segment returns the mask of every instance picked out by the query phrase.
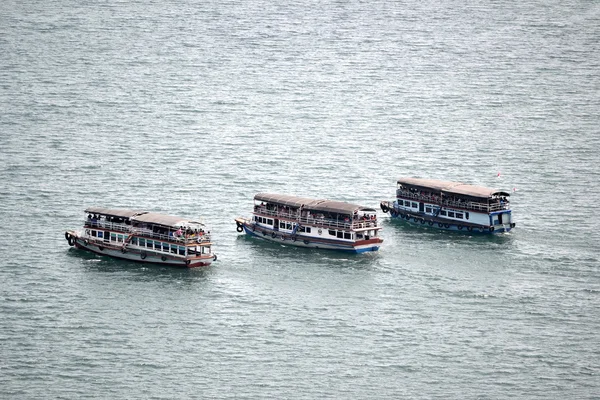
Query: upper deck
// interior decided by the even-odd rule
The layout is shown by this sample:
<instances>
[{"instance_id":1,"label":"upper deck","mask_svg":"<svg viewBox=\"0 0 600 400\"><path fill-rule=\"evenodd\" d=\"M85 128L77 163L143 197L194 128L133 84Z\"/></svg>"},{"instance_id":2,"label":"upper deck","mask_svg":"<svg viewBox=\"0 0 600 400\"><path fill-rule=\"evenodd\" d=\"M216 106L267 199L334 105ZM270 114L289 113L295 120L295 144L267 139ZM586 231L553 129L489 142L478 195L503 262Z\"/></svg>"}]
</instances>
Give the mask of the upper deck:
<instances>
[{"instance_id":1,"label":"upper deck","mask_svg":"<svg viewBox=\"0 0 600 400\"><path fill-rule=\"evenodd\" d=\"M184 218L149 212L118 209L111 209L92 207L85 210L88 216L84 223L84 228L94 228L125 233L131 236L135 236L156 239L184 244L210 244L211 240L210 232L207 231L203 223L187 220Z\"/></svg>"},{"instance_id":2,"label":"upper deck","mask_svg":"<svg viewBox=\"0 0 600 400\"><path fill-rule=\"evenodd\" d=\"M355 204L338 201L315 199L285 195L265 193L260 193L255 196L254 214L290 220L306 226L314 226L358 231L372 229L379 229L379 226L375 209L362 206Z\"/></svg>"},{"instance_id":3,"label":"upper deck","mask_svg":"<svg viewBox=\"0 0 600 400\"><path fill-rule=\"evenodd\" d=\"M510 209L509 193L498 189L466 184L459 182L412 178L400 178L397 182L396 198L405 199L413 199L417 201L425 202L442 206L482 212L486 213Z\"/></svg>"}]
</instances>

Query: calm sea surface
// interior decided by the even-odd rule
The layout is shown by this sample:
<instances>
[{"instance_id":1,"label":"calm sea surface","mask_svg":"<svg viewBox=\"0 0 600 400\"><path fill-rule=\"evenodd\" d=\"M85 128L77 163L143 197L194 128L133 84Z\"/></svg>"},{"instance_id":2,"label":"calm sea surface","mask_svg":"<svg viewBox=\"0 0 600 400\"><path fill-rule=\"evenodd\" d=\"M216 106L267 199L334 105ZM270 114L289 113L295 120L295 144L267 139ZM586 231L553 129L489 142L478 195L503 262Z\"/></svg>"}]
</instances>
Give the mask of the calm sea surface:
<instances>
[{"instance_id":1,"label":"calm sea surface","mask_svg":"<svg viewBox=\"0 0 600 400\"><path fill-rule=\"evenodd\" d=\"M598 207L600 184L600 4L596 1L294 1L1 1L0 9L0 399L69 398L279 398L300 399L479 398L600 399L600 247ZM373 206L394 197L395 179L400 176L446 179L516 190L512 198L516 230L496 237L476 237L409 227L382 214L384 243L379 253L355 256L262 243L237 234L233 218L250 214L253 194L263 191L342 200ZM82 226L84 208L91 205L135 208L205 219L211 227L219 260L208 269L180 270L107 259L67 247L64 231Z\"/></svg>"}]
</instances>

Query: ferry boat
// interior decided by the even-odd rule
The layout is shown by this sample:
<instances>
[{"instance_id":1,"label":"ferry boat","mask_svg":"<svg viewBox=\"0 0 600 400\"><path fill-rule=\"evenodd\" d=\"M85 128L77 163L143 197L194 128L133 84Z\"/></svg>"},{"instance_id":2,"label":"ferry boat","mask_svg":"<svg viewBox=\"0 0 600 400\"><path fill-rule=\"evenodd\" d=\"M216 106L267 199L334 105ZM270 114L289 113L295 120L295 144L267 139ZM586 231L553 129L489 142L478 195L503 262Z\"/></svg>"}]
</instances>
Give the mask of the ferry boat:
<instances>
[{"instance_id":1,"label":"ferry boat","mask_svg":"<svg viewBox=\"0 0 600 400\"><path fill-rule=\"evenodd\" d=\"M236 218L237 231L269 241L302 247L337 250L354 253L360 253L378 250L383 240L379 236L380 227L378 222L376 209L339 201L316 199L286 195L266 193L255 194L253 215L250 219L242 218Z\"/></svg>"},{"instance_id":2,"label":"ferry boat","mask_svg":"<svg viewBox=\"0 0 600 400\"><path fill-rule=\"evenodd\" d=\"M397 180L396 200L392 202L383 201L379 204L383 212L389 212L393 218L400 218L412 224L448 230L487 233L495 233L508 232L516 226L512 218L508 192L497 189L456 182L430 179L408 178L401 178Z\"/></svg>"},{"instance_id":3,"label":"ferry boat","mask_svg":"<svg viewBox=\"0 0 600 400\"><path fill-rule=\"evenodd\" d=\"M71 246L98 254L134 261L192 268L209 265L218 258L211 250L212 245L210 235L203 223L189 220L185 218L150 212L125 209L115 209L96 207L89 207L84 211L87 215L82 231L70 230L65 233L65 238Z\"/></svg>"}]
</instances>

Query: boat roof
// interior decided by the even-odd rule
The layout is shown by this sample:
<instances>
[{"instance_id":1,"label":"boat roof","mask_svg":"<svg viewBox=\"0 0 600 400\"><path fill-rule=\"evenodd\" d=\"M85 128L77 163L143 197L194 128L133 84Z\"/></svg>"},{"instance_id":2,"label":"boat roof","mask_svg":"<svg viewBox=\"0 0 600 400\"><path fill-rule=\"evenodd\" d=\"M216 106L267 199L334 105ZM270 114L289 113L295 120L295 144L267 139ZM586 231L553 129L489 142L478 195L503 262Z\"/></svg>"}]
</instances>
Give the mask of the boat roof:
<instances>
[{"instance_id":1,"label":"boat roof","mask_svg":"<svg viewBox=\"0 0 600 400\"><path fill-rule=\"evenodd\" d=\"M181 227L193 225L198 225L203 226L202 222L192 221L187 219L183 217L167 215L158 213L150 212L149 212L136 216L130 219L135 222L142 222L170 227Z\"/></svg>"},{"instance_id":2,"label":"boat roof","mask_svg":"<svg viewBox=\"0 0 600 400\"><path fill-rule=\"evenodd\" d=\"M449 194L454 194L482 198L488 198L494 195L510 196L509 192L499 189L467 184L460 182L448 181L432 179L410 178L406 177L402 177L397 180L398 185L399 184L418 187L426 189L431 189Z\"/></svg>"},{"instance_id":3,"label":"boat roof","mask_svg":"<svg viewBox=\"0 0 600 400\"><path fill-rule=\"evenodd\" d=\"M97 214L120 217L125 218L130 218L136 215L145 213L143 211L139 211L127 209L108 208L100 207L87 207L84 212L86 213Z\"/></svg>"},{"instance_id":4,"label":"boat roof","mask_svg":"<svg viewBox=\"0 0 600 400\"><path fill-rule=\"evenodd\" d=\"M294 196L269 193L259 193L255 195L254 199L258 201L264 201L270 203L274 203L296 208L302 207L310 210L326 212L331 212L347 214L351 214L356 211L376 211L375 209L361 206L359 205L345 202Z\"/></svg>"}]
</instances>

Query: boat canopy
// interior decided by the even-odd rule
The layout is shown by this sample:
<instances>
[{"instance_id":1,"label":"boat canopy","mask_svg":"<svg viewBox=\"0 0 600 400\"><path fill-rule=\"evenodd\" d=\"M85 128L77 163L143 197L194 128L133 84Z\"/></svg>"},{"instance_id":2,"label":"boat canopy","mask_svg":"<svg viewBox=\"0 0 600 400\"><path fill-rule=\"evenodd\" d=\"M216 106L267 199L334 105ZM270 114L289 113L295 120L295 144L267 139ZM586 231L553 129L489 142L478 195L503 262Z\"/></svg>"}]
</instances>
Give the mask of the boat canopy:
<instances>
[{"instance_id":1,"label":"boat canopy","mask_svg":"<svg viewBox=\"0 0 600 400\"><path fill-rule=\"evenodd\" d=\"M144 214L145 212L141 211L137 211L128 209L115 209L99 207L89 207L85 209L85 213L92 214L97 214L109 216L114 217L126 218L130 218L136 215Z\"/></svg>"},{"instance_id":2,"label":"boat canopy","mask_svg":"<svg viewBox=\"0 0 600 400\"><path fill-rule=\"evenodd\" d=\"M307 207L308 205L320 201L315 199L301 197L288 195L284 195L268 193L257 193L254 198L257 201L263 201L269 203L273 203L282 205L294 208Z\"/></svg>"},{"instance_id":3,"label":"boat canopy","mask_svg":"<svg viewBox=\"0 0 600 400\"><path fill-rule=\"evenodd\" d=\"M510 193L499 189L467 184L460 182L456 182L430 179L408 178L400 178L396 181L399 184L426 190L438 191L446 195L452 195L465 196L477 198L489 198L495 195L500 196L510 196Z\"/></svg>"},{"instance_id":4,"label":"boat canopy","mask_svg":"<svg viewBox=\"0 0 600 400\"><path fill-rule=\"evenodd\" d=\"M319 199L315 199L295 196L266 193L259 193L253 198L257 201L265 201L263 202L278 204L294 208L302 208L307 210L334 213L343 214L352 214L359 211L376 212L376 209L365 207L355 204L345 202Z\"/></svg>"},{"instance_id":5,"label":"boat canopy","mask_svg":"<svg viewBox=\"0 0 600 400\"><path fill-rule=\"evenodd\" d=\"M140 223L140 222L149 224L160 225L167 227L172 227L176 228L185 227L191 227L195 226L202 227L203 225L201 222L191 221L184 218L183 217L173 216L157 213L152 212L148 212L131 218L132 222Z\"/></svg>"}]
</instances>

